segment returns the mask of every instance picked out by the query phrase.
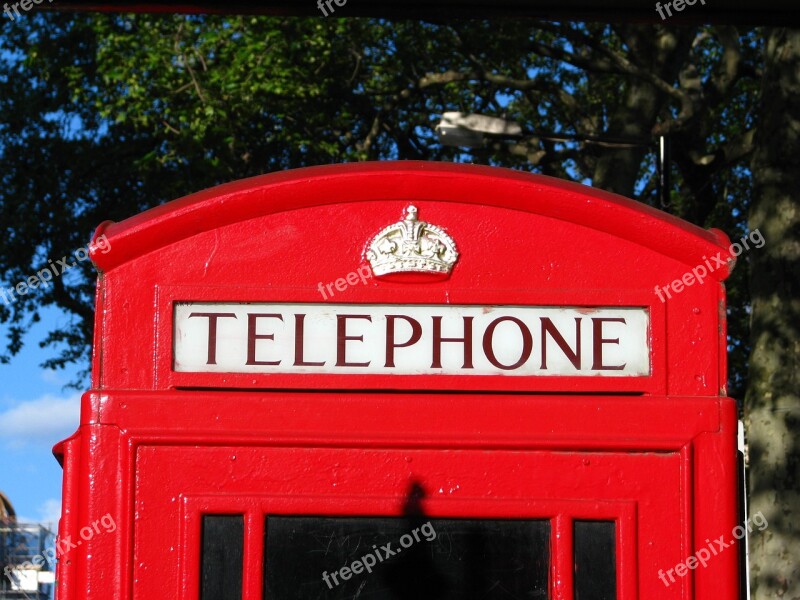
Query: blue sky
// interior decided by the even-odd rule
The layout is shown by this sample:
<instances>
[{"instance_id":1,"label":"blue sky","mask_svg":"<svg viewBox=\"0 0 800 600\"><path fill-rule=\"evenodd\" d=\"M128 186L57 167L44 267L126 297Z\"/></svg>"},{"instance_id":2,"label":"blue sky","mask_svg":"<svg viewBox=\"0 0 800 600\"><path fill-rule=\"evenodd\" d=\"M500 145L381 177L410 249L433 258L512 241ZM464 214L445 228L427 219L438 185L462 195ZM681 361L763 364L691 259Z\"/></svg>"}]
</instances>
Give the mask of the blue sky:
<instances>
[{"instance_id":1,"label":"blue sky","mask_svg":"<svg viewBox=\"0 0 800 600\"><path fill-rule=\"evenodd\" d=\"M73 379L83 365L69 367L63 371L46 370L38 366L47 358L54 356L58 351L53 348L40 349L38 344L55 324L65 321L67 317L55 309L42 310L42 321L36 324L26 338L24 349L7 364L0 364L0 488L12 502L20 520L50 523L55 527L60 513L62 470L52 454L52 445L76 431L79 418L79 393L71 389L65 390L64 385ZM1 342L5 343L5 328L0 327Z\"/></svg>"}]
</instances>

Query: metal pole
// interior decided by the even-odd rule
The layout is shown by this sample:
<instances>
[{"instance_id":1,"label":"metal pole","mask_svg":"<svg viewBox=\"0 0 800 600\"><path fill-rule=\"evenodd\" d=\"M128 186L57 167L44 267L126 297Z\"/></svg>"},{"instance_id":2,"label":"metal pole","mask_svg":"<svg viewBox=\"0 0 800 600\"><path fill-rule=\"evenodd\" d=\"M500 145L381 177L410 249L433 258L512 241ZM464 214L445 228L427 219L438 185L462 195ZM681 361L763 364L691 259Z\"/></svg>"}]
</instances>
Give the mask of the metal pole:
<instances>
[{"instance_id":1,"label":"metal pole","mask_svg":"<svg viewBox=\"0 0 800 600\"><path fill-rule=\"evenodd\" d=\"M663 210L667 210L670 205L670 184L669 141L666 135L660 135L658 139L658 192L660 207Z\"/></svg>"}]
</instances>

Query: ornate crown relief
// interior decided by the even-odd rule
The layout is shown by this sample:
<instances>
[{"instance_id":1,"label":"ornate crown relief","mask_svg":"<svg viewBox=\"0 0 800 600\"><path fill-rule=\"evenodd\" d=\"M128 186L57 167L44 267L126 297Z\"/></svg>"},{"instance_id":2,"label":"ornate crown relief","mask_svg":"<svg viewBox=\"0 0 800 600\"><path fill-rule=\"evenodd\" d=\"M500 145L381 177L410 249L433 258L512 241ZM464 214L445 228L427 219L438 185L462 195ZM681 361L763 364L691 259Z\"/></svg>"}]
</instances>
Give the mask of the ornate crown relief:
<instances>
[{"instance_id":1,"label":"ornate crown relief","mask_svg":"<svg viewBox=\"0 0 800 600\"><path fill-rule=\"evenodd\" d=\"M380 231L368 245L366 255L376 276L403 272L449 274L458 257L456 246L452 238L441 228L417 219L418 209L414 206L408 206L404 219Z\"/></svg>"}]
</instances>

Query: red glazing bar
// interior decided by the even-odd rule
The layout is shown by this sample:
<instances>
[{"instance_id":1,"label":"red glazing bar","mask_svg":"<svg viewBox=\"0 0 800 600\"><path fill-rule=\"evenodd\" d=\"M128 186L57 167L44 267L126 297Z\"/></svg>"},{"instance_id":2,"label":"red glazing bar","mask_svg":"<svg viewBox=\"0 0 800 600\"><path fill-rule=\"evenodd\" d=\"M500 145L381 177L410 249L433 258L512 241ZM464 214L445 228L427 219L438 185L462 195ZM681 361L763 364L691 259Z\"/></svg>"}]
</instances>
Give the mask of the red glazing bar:
<instances>
[{"instance_id":1,"label":"red glazing bar","mask_svg":"<svg viewBox=\"0 0 800 600\"><path fill-rule=\"evenodd\" d=\"M243 570L243 600L262 600L264 577L263 563L264 559L265 519L262 511L250 509L244 516L245 524Z\"/></svg>"},{"instance_id":2,"label":"red glazing bar","mask_svg":"<svg viewBox=\"0 0 800 600\"><path fill-rule=\"evenodd\" d=\"M558 515L552 521L553 532L552 537L552 562L551 571L553 596L554 600L573 600L574 596L573 585L573 521L571 517L564 515Z\"/></svg>"}]
</instances>

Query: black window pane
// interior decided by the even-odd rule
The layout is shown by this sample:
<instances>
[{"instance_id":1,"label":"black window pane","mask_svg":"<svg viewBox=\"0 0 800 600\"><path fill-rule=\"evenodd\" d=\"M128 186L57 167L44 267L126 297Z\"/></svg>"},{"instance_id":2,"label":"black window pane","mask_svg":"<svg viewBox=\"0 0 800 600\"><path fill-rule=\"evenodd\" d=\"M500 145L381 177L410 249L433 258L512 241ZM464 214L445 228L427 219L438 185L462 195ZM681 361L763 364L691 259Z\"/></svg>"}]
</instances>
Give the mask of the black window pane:
<instances>
[{"instance_id":1,"label":"black window pane","mask_svg":"<svg viewBox=\"0 0 800 600\"><path fill-rule=\"evenodd\" d=\"M200 600L242 600L243 565L243 539L244 521L242 515L204 515L202 524L201 591Z\"/></svg>"},{"instance_id":2,"label":"black window pane","mask_svg":"<svg viewBox=\"0 0 800 600\"><path fill-rule=\"evenodd\" d=\"M544 600L548 598L548 580L550 560L550 526L548 520L484 520L364 517L348 518L268 516L266 526L265 576L264 600L360 599L365 600L502 600L509 599Z\"/></svg>"},{"instance_id":3,"label":"black window pane","mask_svg":"<svg viewBox=\"0 0 800 600\"><path fill-rule=\"evenodd\" d=\"M574 551L575 575L574 580L575 600L616 600L616 546L615 523L611 521L574 521L574 539L573 543Z\"/></svg>"}]
</instances>

